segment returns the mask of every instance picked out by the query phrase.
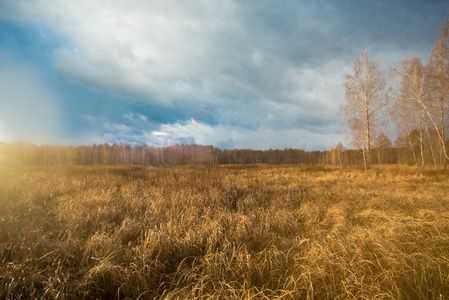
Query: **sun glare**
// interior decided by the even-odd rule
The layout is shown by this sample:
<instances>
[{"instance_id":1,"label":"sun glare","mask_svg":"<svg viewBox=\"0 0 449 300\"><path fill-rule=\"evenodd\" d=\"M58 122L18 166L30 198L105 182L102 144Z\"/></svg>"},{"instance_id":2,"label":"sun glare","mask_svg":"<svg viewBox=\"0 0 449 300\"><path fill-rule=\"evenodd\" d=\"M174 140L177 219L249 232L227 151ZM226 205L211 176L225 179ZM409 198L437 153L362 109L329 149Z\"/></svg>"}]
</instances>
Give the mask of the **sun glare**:
<instances>
[{"instance_id":1,"label":"sun glare","mask_svg":"<svg viewBox=\"0 0 449 300\"><path fill-rule=\"evenodd\" d=\"M0 122L0 142L4 142L5 139L2 126Z\"/></svg>"},{"instance_id":2,"label":"sun glare","mask_svg":"<svg viewBox=\"0 0 449 300\"><path fill-rule=\"evenodd\" d=\"M0 142L6 142L7 136L5 131L1 123L0 124Z\"/></svg>"}]
</instances>

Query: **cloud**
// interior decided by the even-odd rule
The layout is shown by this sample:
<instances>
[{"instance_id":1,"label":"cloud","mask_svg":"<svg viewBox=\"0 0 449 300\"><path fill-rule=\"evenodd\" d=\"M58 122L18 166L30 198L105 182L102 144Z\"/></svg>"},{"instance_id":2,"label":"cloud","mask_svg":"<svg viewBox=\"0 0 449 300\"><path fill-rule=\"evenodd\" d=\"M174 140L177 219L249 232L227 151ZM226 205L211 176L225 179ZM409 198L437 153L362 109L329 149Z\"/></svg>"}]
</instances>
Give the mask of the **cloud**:
<instances>
[{"instance_id":1,"label":"cloud","mask_svg":"<svg viewBox=\"0 0 449 300\"><path fill-rule=\"evenodd\" d=\"M62 0L16 1L0 2L0 17L17 23L28 24L39 24L58 37L58 44L52 47L50 55L52 66L60 76L69 82L104 96L105 102L109 99L123 99L129 104L120 121L104 115L94 116L97 126L103 130L107 140L121 139L136 142L142 140L154 143L191 142L251 148L250 142L257 148L303 145L298 139L293 141L287 136L297 136L309 142L304 148L324 147L342 134L344 124L337 109L344 102L343 75L352 70L352 61L362 49L373 48L372 55L391 61L391 57L399 57L404 51L425 53L436 36L428 32L436 27L426 16L441 15L441 23L446 12L436 13L442 2L408 1L386 1L362 2L353 0L343 3L322 0L290 1L260 1L255 3L227 0L198 1L158 0L145 2L109 0L100 2L80 0L75 3ZM129 129L113 127L122 123ZM147 113L141 111L142 105L147 105ZM41 36L51 36L42 31Z\"/></svg>"},{"instance_id":2,"label":"cloud","mask_svg":"<svg viewBox=\"0 0 449 300\"><path fill-rule=\"evenodd\" d=\"M30 22L42 23L64 37L67 41L54 50L53 57L56 70L68 79L94 89L132 99L160 105L171 105L186 101L192 101L197 104L212 104L217 100L242 98L246 100L252 98L280 96L275 91L282 87L286 66L307 64L317 50L327 54L318 58L320 64L329 58L331 47L322 47L320 40L325 40L330 37L312 24L322 22L322 8L312 2L300 6L286 1L280 7L265 1L259 8L230 1L201 1L189 4L179 1L154 1L140 4L118 1L108 1L107 4L88 1L79 1L76 6L66 1L42 1L37 2L19 1L10 7L12 14ZM289 56L297 54L297 62ZM298 39L296 43L291 44L291 39Z\"/></svg>"},{"instance_id":3,"label":"cloud","mask_svg":"<svg viewBox=\"0 0 449 300\"><path fill-rule=\"evenodd\" d=\"M209 81L214 81L223 69L222 63L230 53L223 52L220 37L227 34L231 37L237 34L238 24L233 25L233 13L234 5L230 2L198 2L197 6L177 1L155 1L144 4L124 4L118 1L110 1L106 4L80 0L75 6L65 1L42 1L36 2L18 1L17 5L9 8L24 19L44 24L66 38L66 42L53 52L55 68L67 79L90 88L123 97L160 105L172 105L174 100L192 95L207 95L207 86ZM215 52L219 57L212 57Z\"/></svg>"},{"instance_id":4,"label":"cloud","mask_svg":"<svg viewBox=\"0 0 449 300\"><path fill-rule=\"evenodd\" d=\"M315 133L299 128L293 128L285 130L277 130L261 126L256 130L252 130L240 127L220 125L212 126L196 121L193 119L183 123L167 124L161 126L158 131L154 131L146 135L150 144L155 138L163 144L168 145L176 144L183 140L190 140L196 143L206 145L216 145L222 148L257 149L265 150L271 148L276 149L288 147L295 148L300 148L308 150L325 147L331 143L342 139L342 134L323 134Z\"/></svg>"},{"instance_id":5,"label":"cloud","mask_svg":"<svg viewBox=\"0 0 449 300\"><path fill-rule=\"evenodd\" d=\"M227 125L218 125L212 126L193 119L183 122L178 122L170 124L163 124L153 130L147 131L144 129L136 132L132 128L122 124L104 124L110 130L104 137L105 141L109 143L127 143L133 145L145 144L164 147L173 145L190 143L194 144L211 145L224 149L259 149L264 150L268 149L299 148L307 150L324 149L328 148L332 143L336 143L343 140L344 136L341 132L337 133L319 133L299 128L281 129L278 130L261 125L258 129L253 130L242 127Z\"/></svg>"}]
</instances>

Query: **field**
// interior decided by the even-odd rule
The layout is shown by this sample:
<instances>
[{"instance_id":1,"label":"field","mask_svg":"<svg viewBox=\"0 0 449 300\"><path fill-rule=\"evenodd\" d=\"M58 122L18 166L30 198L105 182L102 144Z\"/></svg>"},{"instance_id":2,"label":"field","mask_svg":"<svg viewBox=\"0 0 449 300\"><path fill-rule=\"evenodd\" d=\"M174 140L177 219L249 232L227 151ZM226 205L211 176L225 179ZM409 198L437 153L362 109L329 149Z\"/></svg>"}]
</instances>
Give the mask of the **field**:
<instances>
[{"instance_id":1,"label":"field","mask_svg":"<svg viewBox=\"0 0 449 300\"><path fill-rule=\"evenodd\" d=\"M41 166L0 166L0 299L46 298L51 299L195 299L199 298L234 299L449 299L449 171L428 171L421 175L408 166L384 166L365 172L360 169L341 169L319 166L282 165L145 167L129 166Z\"/></svg>"}]
</instances>

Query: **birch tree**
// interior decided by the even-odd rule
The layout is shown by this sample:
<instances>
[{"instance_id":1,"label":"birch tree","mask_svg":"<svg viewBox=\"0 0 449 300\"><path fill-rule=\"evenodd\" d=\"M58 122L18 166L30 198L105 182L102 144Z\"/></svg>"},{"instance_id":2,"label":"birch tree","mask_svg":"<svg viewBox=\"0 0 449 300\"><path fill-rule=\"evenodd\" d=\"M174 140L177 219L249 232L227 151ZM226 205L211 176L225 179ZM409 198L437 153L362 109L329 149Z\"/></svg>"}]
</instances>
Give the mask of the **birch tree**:
<instances>
[{"instance_id":1,"label":"birch tree","mask_svg":"<svg viewBox=\"0 0 449 300\"><path fill-rule=\"evenodd\" d=\"M401 132L401 136L404 137L404 146L408 145L412 154L413 161L419 172L420 170L417 157L415 151L415 144L412 138L413 136L412 132L415 130L416 126L415 122L417 118L417 112L415 103L410 101L404 94L402 89L396 93L396 94L393 98L393 104L391 107L390 113L398 128ZM399 147L398 145L395 146Z\"/></svg>"},{"instance_id":2,"label":"birch tree","mask_svg":"<svg viewBox=\"0 0 449 300\"><path fill-rule=\"evenodd\" d=\"M400 98L403 103L393 109L402 109L403 106L408 107L407 117L411 119L409 123L414 124L412 130L417 133L412 137L417 140L420 149L421 167L423 169L425 165L424 146L424 133L427 126L426 113L423 104L426 98L427 82L426 73L421 59L417 54L408 59L403 59L401 62L401 67L399 70L392 68L392 74L399 80L400 92ZM407 133L410 135L409 139L411 139L411 132ZM401 127L400 123L397 127Z\"/></svg>"},{"instance_id":3,"label":"birch tree","mask_svg":"<svg viewBox=\"0 0 449 300\"><path fill-rule=\"evenodd\" d=\"M396 75L400 82L402 92L407 100L412 102L416 105L418 110L421 111L422 115L426 117L428 122L434 127L441 145L442 154L448 161L449 159L446 149L444 131L439 124L438 120L434 114L432 107L434 106L433 101L434 98L428 95L430 94L425 92L431 90L429 87L429 73L426 73L420 57L415 55L411 58L402 60L401 66L401 70L392 69L392 73ZM422 123L426 126L428 124ZM442 127L444 128L444 123Z\"/></svg>"},{"instance_id":4,"label":"birch tree","mask_svg":"<svg viewBox=\"0 0 449 300\"><path fill-rule=\"evenodd\" d=\"M385 112L387 105L386 81L384 76L380 70L380 65L378 61L371 61L369 58L369 52L361 52L358 59L354 61L353 74L346 74L344 83L346 103L342 108L346 120L348 125L348 132L353 146L362 151L365 169L370 168L372 163L371 154L371 149L373 144L385 123Z\"/></svg>"},{"instance_id":5,"label":"birch tree","mask_svg":"<svg viewBox=\"0 0 449 300\"><path fill-rule=\"evenodd\" d=\"M434 116L437 130L444 141L446 137L446 129L449 110L449 47L447 43L448 35L447 31L443 31L432 50L429 63L427 67L428 75L428 86L430 91L428 101L429 109ZM440 155L441 163L446 167L446 161L445 157L447 154L446 150L440 143Z\"/></svg>"}]
</instances>

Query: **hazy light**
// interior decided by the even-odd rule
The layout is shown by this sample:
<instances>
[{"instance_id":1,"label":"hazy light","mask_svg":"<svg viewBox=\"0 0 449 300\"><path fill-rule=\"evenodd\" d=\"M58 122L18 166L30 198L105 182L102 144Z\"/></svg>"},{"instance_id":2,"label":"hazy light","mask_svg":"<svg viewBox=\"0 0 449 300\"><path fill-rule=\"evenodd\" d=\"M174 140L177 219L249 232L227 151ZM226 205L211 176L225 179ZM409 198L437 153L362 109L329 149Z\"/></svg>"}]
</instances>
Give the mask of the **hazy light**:
<instances>
[{"instance_id":1,"label":"hazy light","mask_svg":"<svg viewBox=\"0 0 449 300\"><path fill-rule=\"evenodd\" d=\"M7 139L7 135L2 125L1 120L0 121L0 142L7 142L8 138Z\"/></svg>"}]
</instances>

